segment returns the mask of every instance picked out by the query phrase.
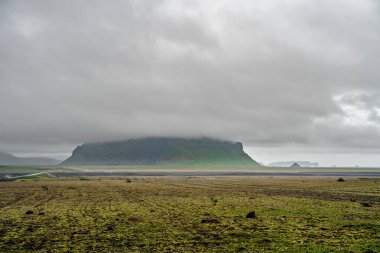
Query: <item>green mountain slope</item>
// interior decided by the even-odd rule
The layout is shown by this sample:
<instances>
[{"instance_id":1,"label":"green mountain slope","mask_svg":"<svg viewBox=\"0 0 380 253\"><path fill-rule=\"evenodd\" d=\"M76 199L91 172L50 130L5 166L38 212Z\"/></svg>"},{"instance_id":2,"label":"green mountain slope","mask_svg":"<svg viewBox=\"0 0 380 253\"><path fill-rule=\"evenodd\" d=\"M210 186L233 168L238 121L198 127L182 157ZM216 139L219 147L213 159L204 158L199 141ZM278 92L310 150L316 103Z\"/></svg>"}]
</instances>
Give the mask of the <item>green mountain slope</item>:
<instances>
[{"instance_id":1,"label":"green mountain slope","mask_svg":"<svg viewBox=\"0 0 380 253\"><path fill-rule=\"evenodd\" d=\"M72 156L62 163L64 165L147 165L152 166L159 165L164 166L171 165L194 166L261 166L243 151L243 147L241 143L237 142L224 141L207 138L192 139L182 138L171 138L149 137L151 138L132 139L125 141L101 143L85 144L77 147L73 152Z\"/></svg>"}]
</instances>

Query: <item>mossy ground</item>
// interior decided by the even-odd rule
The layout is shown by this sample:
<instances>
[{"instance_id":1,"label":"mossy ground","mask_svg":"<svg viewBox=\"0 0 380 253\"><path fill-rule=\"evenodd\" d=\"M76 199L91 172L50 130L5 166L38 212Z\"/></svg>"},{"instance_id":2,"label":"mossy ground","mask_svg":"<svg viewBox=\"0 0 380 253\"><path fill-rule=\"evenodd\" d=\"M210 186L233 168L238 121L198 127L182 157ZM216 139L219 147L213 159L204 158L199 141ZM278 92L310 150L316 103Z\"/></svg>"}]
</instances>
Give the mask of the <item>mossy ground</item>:
<instances>
[{"instance_id":1,"label":"mossy ground","mask_svg":"<svg viewBox=\"0 0 380 253\"><path fill-rule=\"evenodd\" d=\"M20 180L9 182L0 182L0 252L212 252L380 252L380 179L349 179L344 182L336 182L336 178L320 178L210 177L138 177L140 178L98 179L99 178ZM217 218L220 223L201 223L204 218ZM256 211L256 218L251 219L244 218L249 211ZM363 202L370 203L373 207L362 207ZM34 214L24 214L28 210L32 210Z\"/></svg>"}]
</instances>

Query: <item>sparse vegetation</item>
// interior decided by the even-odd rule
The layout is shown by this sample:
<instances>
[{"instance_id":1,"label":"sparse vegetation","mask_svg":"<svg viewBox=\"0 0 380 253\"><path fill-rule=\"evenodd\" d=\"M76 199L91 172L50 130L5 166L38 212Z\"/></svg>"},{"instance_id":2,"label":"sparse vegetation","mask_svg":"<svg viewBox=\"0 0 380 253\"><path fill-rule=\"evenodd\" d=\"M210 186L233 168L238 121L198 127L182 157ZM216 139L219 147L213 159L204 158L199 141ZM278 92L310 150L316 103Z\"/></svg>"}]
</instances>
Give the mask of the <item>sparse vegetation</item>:
<instances>
[{"instance_id":1,"label":"sparse vegetation","mask_svg":"<svg viewBox=\"0 0 380 253\"><path fill-rule=\"evenodd\" d=\"M217 198L213 197L211 197L210 200L214 206L217 205L217 204L219 200Z\"/></svg>"},{"instance_id":2,"label":"sparse vegetation","mask_svg":"<svg viewBox=\"0 0 380 253\"><path fill-rule=\"evenodd\" d=\"M354 252L380 252L380 196L379 179L364 180L350 179L344 184L336 184L336 179L260 178L247 177L211 178L198 177L188 180L184 177L172 177L152 178L146 177L131 184L125 184L125 179L117 180L110 179L81 181L72 179L29 180L0 183L0 252L171 252L264 252L268 251L287 252L331 252L335 251ZM41 190L44 185L50 190ZM366 207L361 203L371 203ZM217 197L219 201L211 201Z\"/></svg>"}]
</instances>

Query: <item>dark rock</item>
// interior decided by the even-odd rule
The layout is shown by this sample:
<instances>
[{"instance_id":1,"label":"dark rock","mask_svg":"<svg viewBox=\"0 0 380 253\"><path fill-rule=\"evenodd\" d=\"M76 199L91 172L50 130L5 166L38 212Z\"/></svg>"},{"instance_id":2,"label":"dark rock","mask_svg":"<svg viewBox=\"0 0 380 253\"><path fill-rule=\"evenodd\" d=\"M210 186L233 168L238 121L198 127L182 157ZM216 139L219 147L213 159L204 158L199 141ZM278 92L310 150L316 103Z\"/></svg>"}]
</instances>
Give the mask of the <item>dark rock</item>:
<instances>
[{"instance_id":1,"label":"dark rock","mask_svg":"<svg viewBox=\"0 0 380 253\"><path fill-rule=\"evenodd\" d=\"M33 211L32 210L28 210L24 213L28 215L33 214Z\"/></svg>"},{"instance_id":2,"label":"dark rock","mask_svg":"<svg viewBox=\"0 0 380 253\"><path fill-rule=\"evenodd\" d=\"M72 231L71 233L72 235L79 234L86 234L86 231L82 230L75 230L77 231Z\"/></svg>"},{"instance_id":3,"label":"dark rock","mask_svg":"<svg viewBox=\"0 0 380 253\"><path fill-rule=\"evenodd\" d=\"M337 181L338 182L344 182L346 181L342 178L338 178Z\"/></svg>"},{"instance_id":4,"label":"dark rock","mask_svg":"<svg viewBox=\"0 0 380 253\"><path fill-rule=\"evenodd\" d=\"M220 221L216 218L204 218L206 219L202 219L201 222L202 223L220 223Z\"/></svg>"},{"instance_id":5,"label":"dark rock","mask_svg":"<svg viewBox=\"0 0 380 253\"><path fill-rule=\"evenodd\" d=\"M45 212L38 212L38 215L43 216L41 215L45 215Z\"/></svg>"},{"instance_id":6,"label":"dark rock","mask_svg":"<svg viewBox=\"0 0 380 253\"><path fill-rule=\"evenodd\" d=\"M372 205L371 204L366 202L363 202L361 203L362 207L372 207Z\"/></svg>"},{"instance_id":7,"label":"dark rock","mask_svg":"<svg viewBox=\"0 0 380 253\"><path fill-rule=\"evenodd\" d=\"M213 239L218 240L222 239L222 236L219 234L212 234L211 237L212 235Z\"/></svg>"},{"instance_id":8,"label":"dark rock","mask_svg":"<svg viewBox=\"0 0 380 253\"><path fill-rule=\"evenodd\" d=\"M133 215L129 217L128 220L128 221L135 222L140 222L144 220L139 216L137 215Z\"/></svg>"},{"instance_id":9,"label":"dark rock","mask_svg":"<svg viewBox=\"0 0 380 253\"><path fill-rule=\"evenodd\" d=\"M28 232L33 232L35 230L33 228L29 226L26 230Z\"/></svg>"},{"instance_id":10,"label":"dark rock","mask_svg":"<svg viewBox=\"0 0 380 253\"><path fill-rule=\"evenodd\" d=\"M249 212L246 216L246 218L256 218L256 216L255 211L253 211Z\"/></svg>"},{"instance_id":11,"label":"dark rock","mask_svg":"<svg viewBox=\"0 0 380 253\"><path fill-rule=\"evenodd\" d=\"M106 230L109 231L114 231L114 226L112 225L108 225L107 227L106 225Z\"/></svg>"}]
</instances>

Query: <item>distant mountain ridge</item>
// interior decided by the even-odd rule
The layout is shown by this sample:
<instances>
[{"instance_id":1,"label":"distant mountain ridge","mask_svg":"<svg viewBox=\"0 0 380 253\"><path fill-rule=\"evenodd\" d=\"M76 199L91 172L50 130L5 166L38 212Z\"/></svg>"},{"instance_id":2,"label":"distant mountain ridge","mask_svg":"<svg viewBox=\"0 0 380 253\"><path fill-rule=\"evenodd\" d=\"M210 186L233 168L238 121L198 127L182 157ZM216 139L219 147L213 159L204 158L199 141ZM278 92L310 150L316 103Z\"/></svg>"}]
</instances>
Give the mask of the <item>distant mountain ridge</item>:
<instances>
[{"instance_id":1,"label":"distant mountain ridge","mask_svg":"<svg viewBox=\"0 0 380 253\"><path fill-rule=\"evenodd\" d=\"M261 166L243 151L243 145L239 142L235 142L219 140L208 138L176 138L154 137L147 138L133 139L123 141L87 144L80 145L73 151L72 156L63 162L62 165L137 165L150 166L171 165L194 166Z\"/></svg>"},{"instance_id":2,"label":"distant mountain ridge","mask_svg":"<svg viewBox=\"0 0 380 253\"><path fill-rule=\"evenodd\" d=\"M274 167L290 167L295 164L297 164L302 167L319 167L319 163L318 162L302 161L281 161L283 162L278 162L270 163L269 166Z\"/></svg>"},{"instance_id":3,"label":"distant mountain ridge","mask_svg":"<svg viewBox=\"0 0 380 253\"><path fill-rule=\"evenodd\" d=\"M38 157L29 158L25 158L17 157L11 154L3 152L0 152L0 165L56 165L60 163L60 161L54 159Z\"/></svg>"}]
</instances>

